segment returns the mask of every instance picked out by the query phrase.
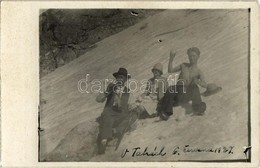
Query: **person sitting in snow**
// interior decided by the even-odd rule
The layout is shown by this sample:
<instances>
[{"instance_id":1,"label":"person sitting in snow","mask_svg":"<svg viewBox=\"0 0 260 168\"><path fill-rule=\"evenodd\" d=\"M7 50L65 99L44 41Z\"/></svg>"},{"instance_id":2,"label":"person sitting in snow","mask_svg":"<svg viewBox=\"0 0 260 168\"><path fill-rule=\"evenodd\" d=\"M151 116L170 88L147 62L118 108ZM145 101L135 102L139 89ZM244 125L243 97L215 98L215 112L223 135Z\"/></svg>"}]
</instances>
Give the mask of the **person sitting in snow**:
<instances>
[{"instance_id":1,"label":"person sitting in snow","mask_svg":"<svg viewBox=\"0 0 260 168\"><path fill-rule=\"evenodd\" d=\"M195 115L203 115L206 109L206 104L202 101L200 91L198 86L205 88L207 88L207 84L205 80L203 72L199 69L197 64L200 56L200 50L196 47L192 47L187 50L188 57L189 59L189 63L183 63L175 67L174 68L172 64L177 52L170 52L170 57L168 67L168 72L173 73L180 72L179 78L177 84L169 87L166 92L165 95L160 103L159 115L162 120L168 120L169 116L173 114L173 110L172 108L174 104L177 105L184 103L188 103L191 99L192 103L192 108Z\"/></svg>"},{"instance_id":2,"label":"person sitting in snow","mask_svg":"<svg viewBox=\"0 0 260 168\"><path fill-rule=\"evenodd\" d=\"M160 63L156 63L152 69L153 77L148 80L146 89L145 90L137 99L138 106L140 111L142 111L140 114L139 119L142 119L154 117L158 116L157 110L158 102L162 99L167 88L168 87L167 80L165 77L162 77L163 71L163 65Z\"/></svg>"},{"instance_id":3,"label":"person sitting in snow","mask_svg":"<svg viewBox=\"0 0 260 168\"><path fill-rule=\"evenodd\" d=\"M100 103L104 102L106 100L105 106L103 111L101 115L97 120L99 123L99 132L97 140L98 152L100 154L106 153L105 152L108 141L113 139L114 136L119 136L125 132L125 128L135 122L138 117L138 113L131 113L136 107L135 98L134 100L133 95L130 91L125 85L126 81L131 78L126 69L124 68L119 68L118 72L113 73L113 75L116 79L115 82L109 84L105 92L101 93L97 96L96 101Z\"/></svg>"}]
</instances>

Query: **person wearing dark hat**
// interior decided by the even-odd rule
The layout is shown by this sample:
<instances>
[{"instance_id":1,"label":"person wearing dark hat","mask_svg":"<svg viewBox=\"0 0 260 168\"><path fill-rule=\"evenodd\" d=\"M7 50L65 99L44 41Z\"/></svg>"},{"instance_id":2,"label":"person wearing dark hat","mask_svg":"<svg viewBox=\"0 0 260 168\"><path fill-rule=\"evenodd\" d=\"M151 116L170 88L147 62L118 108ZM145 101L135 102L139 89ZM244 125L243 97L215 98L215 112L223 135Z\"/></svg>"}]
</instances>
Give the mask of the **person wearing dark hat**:
<instances>
[{"instance_id":1,"label":"person wearing dark hat","mask_svg":"<svg viewBox=\"0 0 260 168\"><path fill-rule=\"evenodd\" d=\"M161 100L160 117L161 119L166 120L173 114L173 108L172 110L173 105L178 105L183 103L187 103L192 100L192 106L194 114L199 115L203 115L206 109L206 104L202 101L200 91L198 86L205 88L207 87L207 83L205 81L204 75L202 71L198 67L197 63L200 56L200 50L196 47L192 47L187 50L188 58L190 63L183 63L178 66L174 67L172 65L174 59L176 55L176 52L170 51L170 57L168 67L168 72L173 73L180 72L179 78L177 84L168 88L166 93L162 101Z\"/></svg>"},{"instance_id":2,"label":"person wearing dark hat","mask_svg":"<svg viewBox=\"0 0 260 168\"><path fill-rule=\"evenodd\" d=\"M105 92L101 93L97 96L96 101L101 103L106 100L105 106L103 111L101 115L97 120L99 123L99 134L97 140L98 149L98 153L101 154L105 153L106 146L109 140L113 140L113 135L119 135L124 132L125 127L129 120L130 115L130 111L136 107L135 100L130 92L129 88L126 87L125 84L126 81L131 78L126 69L124 68L119 68L118 72L112 73L116 80L112 83L109 84ZM139 117L135 114L130 117L134 117L133 122Z\"/></svg>"},{"instance_id":3,"label":"person wearing dark hat","mask_svg":"<svg viewBox=\"0 0 260 168\"><path fill-rule=\"evenodd\" d=\"M152 69L153 77L148 80L146 89L145 90L137 99L138 104L141 112L139 118L142 119L148 118L155 117L158 115L157 109L158 103L163 97L165 92L166 92L167 86L168 88L167 78L163 77L163 65L160 63L158 63L154 65Z\"/></svg>"}]
</instances>

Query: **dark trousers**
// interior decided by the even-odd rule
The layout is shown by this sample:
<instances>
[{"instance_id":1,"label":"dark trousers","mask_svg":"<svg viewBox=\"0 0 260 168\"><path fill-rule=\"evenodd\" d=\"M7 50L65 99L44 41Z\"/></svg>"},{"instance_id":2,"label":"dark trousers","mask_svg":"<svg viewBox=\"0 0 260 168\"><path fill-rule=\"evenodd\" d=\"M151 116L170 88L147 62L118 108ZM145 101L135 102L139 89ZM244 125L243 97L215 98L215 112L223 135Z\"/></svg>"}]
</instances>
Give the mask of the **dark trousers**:
<instances>
[{"instance_id":1,"label":"dark trousers","mask_svg":"<svg viewBox=\"0 0 260 168\"><path fill-rule=\"evenodd\" d=\"M112 111L105 111L101 116L99 124L100 122L99 130L101 139L111 139L113 135L112 134L112 129L115 128L119 133L123 133L128 127L130 130L130 126L136 121L138 117L137 113L131 112L133 113L127 113Z\"/></svg>"},{"instance_id":2,"label":"dark trousers","mask_svg":"<svg viewBox=\"0 0 260 168\"><path fill-rule=\"evenodd\" d=\"M98 154L102 154L104 153L106 149L106 145L102 145L101 142L104 138L105 139L109 140L113 138L113 134L112 130L114 127L117 131L117 133L119 133L122 135L127 131L131 129L131 125L137 120L139 114L132 112L126 114L111 110L106 110L102 113L101 117L98 118L99 126L99 133L97 139Z\"/></svg>"},{"instance_id":3,"label":"dark trousers","mask_svg":"<svg viewBox=\"0 0 260 168\"><path fill-rule=\"evenodd\" d=\"M118 112L114 112L112 111L110 112L106 112L101 115L100 125L99 128L100 138L103 139L111 139L112 137L112 129L118 126L126 117L125 115Z\"/></svg>"},{"instance_id":4,"label":"dark trousers","mask_svg":"<svg viewBox=\"0 0 260 168\"><path fill-rule=\"evenodd\" d=\"M158 105L157 110L159 113L163 112L169 115L172 115L173 113L173 105L178 105L182 103L188 103L191 99L192 103L192 106L197 105L198 105L202 102L200 93L199 88L198 86L194 84L190 84L189 86L178 85L170 86L167 90L164 96L161 100Z\"/></svg>"}]
</instances>

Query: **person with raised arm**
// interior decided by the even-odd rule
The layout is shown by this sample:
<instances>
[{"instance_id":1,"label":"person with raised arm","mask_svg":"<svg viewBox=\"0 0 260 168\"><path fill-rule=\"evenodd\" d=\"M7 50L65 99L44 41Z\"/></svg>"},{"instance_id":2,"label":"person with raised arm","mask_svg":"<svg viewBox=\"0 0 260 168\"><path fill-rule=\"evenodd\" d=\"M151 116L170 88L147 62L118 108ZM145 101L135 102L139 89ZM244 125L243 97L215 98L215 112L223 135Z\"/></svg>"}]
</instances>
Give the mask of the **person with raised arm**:
<instances>
[{"instance_id":1,"label":"person with raised arm","mask_svg":"<svg viewBox=\"0 0 260 168\"><path fill-rule=\"evenodd\" d=\"M198 66L198 62L200 55L200 50L196 47L192 47L187 50L188 60L189 58L189 63L183 63L177 66L173 67L173 61L176 55L176 51L171 51L169 60L168 69L168 73L175 73L180 72L178 80L176 84L169 87L166 92L165 95L160 103L159 109L159 115L162 120L168 120L169 116L173 114L173 105L178 105L184 103L192 102L192 107L194 114L199 115L203 115L206 109L206 104L202 101L199 86L203 88L207 88L207 84L203 73Z\"/></svg>"}]
</instances>

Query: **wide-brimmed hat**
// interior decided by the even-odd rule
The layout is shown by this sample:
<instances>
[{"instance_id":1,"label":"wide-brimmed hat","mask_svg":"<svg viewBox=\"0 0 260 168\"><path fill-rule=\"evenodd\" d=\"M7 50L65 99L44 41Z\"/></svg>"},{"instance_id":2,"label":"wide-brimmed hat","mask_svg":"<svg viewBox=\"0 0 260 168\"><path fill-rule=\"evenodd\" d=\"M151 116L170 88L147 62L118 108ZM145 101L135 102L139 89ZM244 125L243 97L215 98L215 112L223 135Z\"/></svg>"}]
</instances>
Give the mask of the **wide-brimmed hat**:
<instances>
[{"instance_id":1,"label":"wide-brimmed hat","mask_svg":"<svg viewBox=\"0 0 260 168\"><path fill-rule=\"evenodd\" d=\"M130 73L129 75L126 69L124 68L119 68L118 72L113 73L113 75L116 79L119 75L122 75L126 77L128 79L132 78L131 77Z\"/></svg>"},{"instance_id":2,"label":"wide-brimmed hat","mask_svg":"<svg viewBox=\"0 0 260 168\"><path fill-rule=\"evenodd\" d=\"M208 84L207 86L207 90L200 95L202 95L206 97L217 93L221 91L223 89L221 87L216 85L217 84L210 83L212 84Z\"/></svg>"},{"instance_id":3,"label":"wide-brimmed hat","mask_svg":"<svg viewBox=\"0 0 260 168\"><path fill-rule=\"evenodd\" d=\"M160 63L158 63L154 65L152 69L152 73L154 70L158 70L162 75L163 73L163 65Z\"/></svg>"}]
</instances>

